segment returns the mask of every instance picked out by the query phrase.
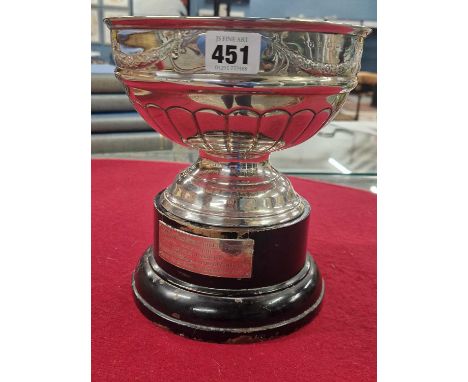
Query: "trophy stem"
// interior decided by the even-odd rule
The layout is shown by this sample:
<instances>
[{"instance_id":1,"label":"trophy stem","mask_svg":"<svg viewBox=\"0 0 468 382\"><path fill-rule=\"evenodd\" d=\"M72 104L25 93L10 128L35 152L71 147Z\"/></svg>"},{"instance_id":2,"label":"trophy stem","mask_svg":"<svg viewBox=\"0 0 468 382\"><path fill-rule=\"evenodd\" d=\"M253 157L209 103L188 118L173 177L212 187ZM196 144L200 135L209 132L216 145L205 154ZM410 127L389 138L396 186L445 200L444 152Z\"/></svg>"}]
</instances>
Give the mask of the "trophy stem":
<instances>
[{"instance_id":1,"label":"trophy stem","mask_svg":"<svg viewBox=\"0 0 468 382\"><path fill-rule=\"evenodd\" d=\"M305 202L294 190L289 180L274 168L268 161L268 155L261 160L255 161L237 161L203 155L193 165L178 174L175 180L162 194L160 199L162 207L175 216L186 221L223 227L269 227L291 221L305 213Z\"/></svg>"}]
</instances>

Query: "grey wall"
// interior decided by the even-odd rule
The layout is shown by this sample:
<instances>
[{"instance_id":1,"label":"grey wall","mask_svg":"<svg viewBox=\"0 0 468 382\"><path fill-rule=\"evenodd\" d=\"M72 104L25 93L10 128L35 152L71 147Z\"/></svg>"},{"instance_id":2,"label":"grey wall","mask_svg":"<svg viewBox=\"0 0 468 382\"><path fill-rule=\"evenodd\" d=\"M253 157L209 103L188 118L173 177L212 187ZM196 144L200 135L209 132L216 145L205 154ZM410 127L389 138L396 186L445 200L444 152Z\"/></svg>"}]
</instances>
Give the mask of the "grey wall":
<instances>
[{"instance_id":1,"label":"grey wall","mask_svg":"<svg viewBox=\"0 0 468 382\"><path fill-rule=\"evenodd\" d=\"M313 18L334 18L352 20L361 20L376 21L376 0L250 0L249 4L241 5L232 4L232 10L243 10L246 17L300 17ZM214 1L206 0L191 0L191 8L190 12L192 16L198 15L198 8L204 8L212 9Z\"/></svg>"}]
</instances>

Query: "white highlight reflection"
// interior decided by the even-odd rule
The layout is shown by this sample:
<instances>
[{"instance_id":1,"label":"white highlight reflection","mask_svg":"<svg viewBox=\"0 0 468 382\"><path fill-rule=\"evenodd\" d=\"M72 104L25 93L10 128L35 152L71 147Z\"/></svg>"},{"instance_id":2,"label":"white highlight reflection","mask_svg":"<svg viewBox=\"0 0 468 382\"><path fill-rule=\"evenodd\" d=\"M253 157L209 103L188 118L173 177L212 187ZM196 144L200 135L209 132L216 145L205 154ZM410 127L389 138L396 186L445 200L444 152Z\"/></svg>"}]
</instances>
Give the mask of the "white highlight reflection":
<instances>
[{"instance_id":1,"label":"white highlight reflection","mask_svg":"<svg viewBox=\"0 0 468 382\"><path fill-rule=\"evenodd\" d=\"M350 174L353 172L347 168L342 164L340 163L335 159L331 157L328 160L328 162L342 173L345 174Z\"/></svg>"},{"instance_id":2,"label":"white highlight reflection","mask_svg":"<svg viewBox=\"0 0 468 382\"><path fill-rule=\"evenodd\" d=\"M216 309L205 307L193 307L193 310L196 311L206 313L216 313L217 311Z\"/></svg>"}]
</instances>

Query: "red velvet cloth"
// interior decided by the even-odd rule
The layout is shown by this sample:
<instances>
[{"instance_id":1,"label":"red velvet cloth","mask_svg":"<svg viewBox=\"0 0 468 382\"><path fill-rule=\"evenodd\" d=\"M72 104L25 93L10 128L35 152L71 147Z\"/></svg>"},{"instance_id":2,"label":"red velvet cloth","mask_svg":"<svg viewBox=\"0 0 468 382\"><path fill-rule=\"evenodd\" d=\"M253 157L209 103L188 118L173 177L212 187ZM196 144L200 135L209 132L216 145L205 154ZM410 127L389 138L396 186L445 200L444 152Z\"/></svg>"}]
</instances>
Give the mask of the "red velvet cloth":
<instances>
[{"instance_id":1,"label":"red velvet cloth","mask_svg":"<svg viewBox=\"0 0 468 382\"><path fill-rule=\"evenodd\" d=\"M206 343L183 338L159 328L144 317L138 310L133 301L131 287L131 274L139 258L152 240L153 208L152 200L155 194L172 182L177 172L187 165L172 163L114 160L93 160L92 166L92 381L258 381L327 381L376 381L376 196L368 192L296 178L291 178L295 189L311 203L312 209L308 247L318 264L326 283L326 288L322 310L314 320L295 333L262 343L235 345Z\"/></svg>"}]
</instances>

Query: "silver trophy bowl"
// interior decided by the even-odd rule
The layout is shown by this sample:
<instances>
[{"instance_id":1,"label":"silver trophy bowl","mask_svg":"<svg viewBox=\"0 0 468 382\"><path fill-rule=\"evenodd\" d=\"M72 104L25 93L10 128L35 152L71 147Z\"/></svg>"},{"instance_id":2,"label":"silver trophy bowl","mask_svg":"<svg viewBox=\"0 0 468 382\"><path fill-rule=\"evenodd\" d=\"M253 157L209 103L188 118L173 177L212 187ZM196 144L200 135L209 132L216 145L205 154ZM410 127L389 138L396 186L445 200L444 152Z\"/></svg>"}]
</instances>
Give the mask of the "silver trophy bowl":
<instances>
[{"instance_id":1,"label":"silver trophy bowl","mask_svg":"<svg viewBox=\"0 0 468 382\"><path fill-rule=\"evenodd\" d=\"M310 210L308 203L294 191L289 181L268 163L270 153L297 145L312 137L337 114L350 91L356 86L364 40L370 28L326 22L299 20L177 17L122 17L105 19L110 30L117 77L124 85L127 93L135 108L150 126L174 142L199 150L199 160L179 174L174 182L155 199L155 209L159 222L163 221L165 235L168 223L173 229L205 238L240 240L254 232L267 231L274 235L275 230L307 222ZM290 279L308 266L317 281L318 269L303 247L300 251L301 265L275 277L261 278L262 269L256 270L254 259L249 281L233 273L211 271L185 264L160 248L156 251L159 229L156 223L155 247L146 254L146 263L139 267L159 275L164 271L188 282L223 289L239 289L277 285ZM150 303L142 297L134 281L134 292L146 308L160 318L164 316L158 303ZM186 317L178 326L193 325L192 317ZM195 274L213 277L214 281L205 279L197 280ZM323 282L315 282L323 297ZM193 273L186 277L187 272L179 274L180 269ZM286 257L280 247L278 256ZM319 303L318 297L308 305ZM300 242L307 240L303 233ZM150 290L153 295L161 292Z\"/></svg>"}]
</instances>

